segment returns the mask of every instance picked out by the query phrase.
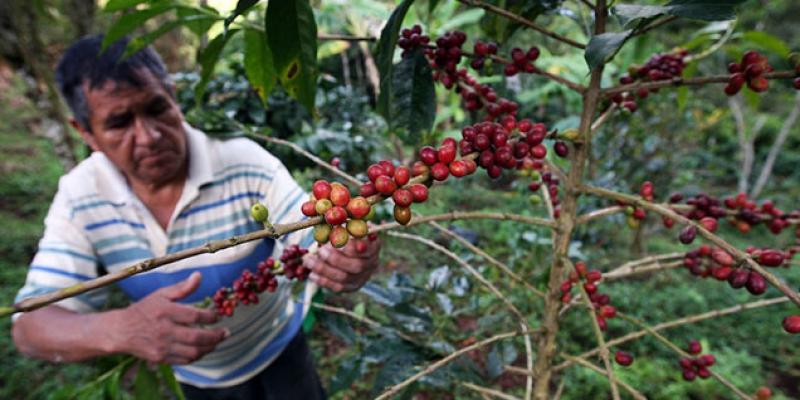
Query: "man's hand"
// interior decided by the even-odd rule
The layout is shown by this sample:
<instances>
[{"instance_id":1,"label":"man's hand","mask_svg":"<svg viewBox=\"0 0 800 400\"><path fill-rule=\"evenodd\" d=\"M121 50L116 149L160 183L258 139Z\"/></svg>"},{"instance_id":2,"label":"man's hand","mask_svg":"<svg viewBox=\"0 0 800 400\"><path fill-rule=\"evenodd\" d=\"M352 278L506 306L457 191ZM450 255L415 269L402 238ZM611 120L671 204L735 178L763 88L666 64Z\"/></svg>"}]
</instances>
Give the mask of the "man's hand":
<instances>
[{"instance_id":1,"label":"man's hand","mask_svg":"<svg viewBox=\"0 0 800 400\"><path fill-rule=\"evenodd\" d=\"M357 290L366 283L379 264L380 240L371 241L367 240L368 245L366 251L359 253L356 249L355 240L350 240L345 247L338 249L329 244L323 246L315 253L304 256L304 264L312 270L309 279L321 286L336 292Z\"/></svg>"},{"instance_id":2,"label":"man's hand","mask_svg":"<svg viewBox=\"0 0 800 400\"><path fill-rule=\"evenodd\" d=\"M175 302L189 295L199 286L202 274L195 272L189 278L177 284L159 289L141 300L120 311L117 315L115 337L117 351L131 354L154 363L188 364L197 360L214 349L218 344L229 335L225 329L208 329L197 325L216 323L217 316L213 309L200 309L190 305Z\"/></svg>"}]
</instances>

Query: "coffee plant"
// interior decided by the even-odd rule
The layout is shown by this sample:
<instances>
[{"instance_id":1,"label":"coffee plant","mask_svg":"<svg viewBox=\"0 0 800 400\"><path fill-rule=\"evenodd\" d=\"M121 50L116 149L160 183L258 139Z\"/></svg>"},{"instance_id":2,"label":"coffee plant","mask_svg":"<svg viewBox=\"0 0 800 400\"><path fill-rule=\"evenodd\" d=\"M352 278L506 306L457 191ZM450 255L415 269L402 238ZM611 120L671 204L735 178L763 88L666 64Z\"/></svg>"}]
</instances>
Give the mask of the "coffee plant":
<instances>
[{"instance_id":1,"label":"coffee plant","mask_svg":"<svg viewBox=\"0 0 800 400\"><path fill-rule=\"evenodd\" d=\"M731 97L744 90L764 97L773 91L800 90L800 55L773 60L755 49L739 53L726 64L704 66L715 74L686 77L707 54L680 49L645 56L641 65L615 65L615 57L626 44L677 20L726 21L735 19L740 0L714 1L672 0L662 5L621 4L600 0L575 2L590 16L591 39L585 44L536 24L537 17L560 6L562 1L509 2L504 9L492 1L458 0L464 8L483 10L492 38L472 37L457 29L435 35L420 24L403 23L412 6L433 10L439 2L431 0L423 4L403 0L394 10L377 38L320 34L308 0L269 1L264 8L257 0L240 0L231 15L221 15L215 9L165 1L131 7L126 1L108 2L110 12L130 8L106 33L107 44L132 32L151 18L175 12L170 23L131 42L130 52L144 47L169 30L183 25L202 35L219 21L224 27L197 56L202 71L194 92L199 103L225 46L237 35L244 41L243 66L254 91L266 105L272 91L283 91L314 115L320 75L317 55L321 44L336 40L350 42L378 40L371 54L378 71L376 108L399 140L414 148L413 157L386 157L353 174L341 169L338 157L330 163L285 140L263 135L246 124L235 123L242 134L273 144L289 146L320 165L326 176L317 176L301 209L307 219L284 225L269 224L269 211L262 205L253 205L252 215L265 229L139 263L119 273L3 308L2 315L28 311L178 260L264 238L275 238L300 229L312 229L316 242L341 247L353 240L362 252L378 235L413 240L454 261L502 303L511 324L496 324L495 335L460 343L460 349L432 350L438 359L419 366L375 393L380 400L410 390L462 356L479 359L484 348L516 338L523 362L506 361L505 370L523 381L525 398L547 399L564 389L563 369L577 365L606 377L610 398L646 398L646 394L625 382L613 365L632 369L649 354L634 354L620 345L643 336L653 337L673 354L674 375L688 382L713 378L730 391L730 398L763 399L772 396L768 387L741 387L723 374L717 359L693 338L683 348L661 333L666 329L755 308L790 302L800 307L800 295L780 273L791 267L799 246L738 246L722 235L780 235L786 231L800 239L800 212L793 203L779 206L769 199L750 198L745 192L721 197L704 192L678 193L647 180L626 183L639 189L626 193L598 185L591 165L592 147L611 118L635 119L644 102L659 101L658 93L710 86ZM743 288L757 298L773 287L783 295L652 325L630 315L625 300L607 282L670 270L683 267L692 276L719 281L719 291ZM577 230L599 219L622 215L628 229L640 230L646 220L657 220L686 251L619 262L620 267L602 271L589 260L574 255L571 248L580 237ZM535 286L523 274L437 222L464 219L491 219L528 224L552 236L550 253L537 263L547 272ZM489 181L514 182L526 188L530 209L512 213L454 211L445 214L421 215L413 206L436 198L438 186L473 178L484 173ZM258 302L261 293L274 291L279 276L304 281L311 271L302 264L302 256L311 250L294 247L286 249L279 260L265 259L201 306L213 306L221 316L231 316L237 307ZM527 104L515 101L494 82L534 77L548 81L581 100L573 124L549 124ZM500 270L505 278L527 287L526 298L509 298L466 259L428 238L396 231L427 224ZM585 313L585 328L597 346L578 355L567 355L558 344L565 314ZM574 80L542 66L550 52L546 46L583 55L590 75ZM469 121L457 127L458 135L436 138L437 98L456 97ZM790 342L800 330L800 314L796 311L768 329ZM463 386L479 395L517 398L458 378L444 384ZM320 304L321 309L338 313L386 330L360 312ZM512 34L526 29L536 33L541 41L519 44ZM637 331L616 338L608 334L611 320ZM417 340L399 332L411 344Z\"/></svg>"}]
</instances>

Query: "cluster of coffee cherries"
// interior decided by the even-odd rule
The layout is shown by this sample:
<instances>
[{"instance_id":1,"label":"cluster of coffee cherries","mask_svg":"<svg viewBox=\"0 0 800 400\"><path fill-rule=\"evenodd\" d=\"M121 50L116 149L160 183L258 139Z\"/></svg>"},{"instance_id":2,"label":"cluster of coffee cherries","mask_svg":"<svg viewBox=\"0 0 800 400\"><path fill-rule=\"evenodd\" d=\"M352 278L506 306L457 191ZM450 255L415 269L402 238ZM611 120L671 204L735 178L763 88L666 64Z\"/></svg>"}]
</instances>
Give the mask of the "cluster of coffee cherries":
<instances>
[{"instance_id":1,"label":"cluster of coffee cherries","mask_svg":"<svg viewBox=\"0 0 800 400\"><path fill-rule=\"evenodd\" d=\"M417 24L410 28L405 28L401 30L397 43L399 47L404 51L400 54L403 58L407 57L412 50L421 47L427 47L430 39L427 35L423 35L421 26Z\"/></svg>"},{"instance_id":2,"label":"cluster of coffee cherries","mask_svg":"<svg viewBox=\"0 0 800 400\"><path fill-rule=\"evenodd\" d=\"M486 42L479 40L477 40L474 45L473 53L474 57L470 64L471 67L476 70L480 70L484 67L486 59L492 56L497 54L498 50L498 45L493 42Z\"/></svg>"},{"instance_id":3,"label":"cluster of coffee cherries","mask_svg":"<svg viewBox=\"0 0 800 400\"><path fill-rule=\"evenodd\" d=\"M642 66L631 66L627 74L620 77L619 82L624 85L631 84L638 82L648 82L668 80L682 76L684 69L686 65L684 60L688 53L685 49L681 49L674 52L654 55ZM638 107L636 101L636 97L643 99L648 97L649 93L658 91L658 88L639 88L635 94L627 92L614 94L610 99L615 103L620 105L631 112L636 111Z\"/></svg>"},{"instance_id":4,"label":"cluster of coffee cherries","mask_svg":"<svg viewBox=\"0 0 800 400\"><path fill-rule=\"evenodd\" d=\"M727 218L730 224L734 226L742 233L748 233L753 226L761 223L765 224L773 234L779 234L786 228L800 220L800 210L785 212L778 208L769 200L762 202L761 206L757 205L755 201L749 200L745 194L741 193L734 197L725 198L722 202L717 198L702 193L688 199L685 203L694 207L689 211L677 211L688 218L697 221L706 229L713 232L718 228L718 219ZM682 243L687 244L691 243L695 238L697 231L694 226L687 226L681 233L679 237ZM682 194L677 193L670 198L670 204L679 204L684 198ZM664 221L668 228L672 226L672 221ZM797 233L800 239L800 228Z\"/></svg>"},{"instance_id":5,"label":"cluster of coffee cherries","mask_svg":"<svg viewBox=\"0 0 800 400\"><path fill-rule=\"evenodd\" d=\"M702 345L696 340L691 340L687 347L687 352L695 357L685 358L679 359L679 364L682 370L683 379L687 381L693 381L698 377L705 380L711 376L711 371L708 369L715 364L716 360L712 354L702 354Z\"/></svg>"},{"instance_id":6,"label":"cluster of coffee cherries","mask_svg":"<svg viewBox=\"0 0 800 400\"><path fill-rule=\"evenodd\" d=\"M323 216L325 223L316 225L313 232L315 240L321 244L329 241L335 247L340 248L346 245L351 236L358 239L367 236L368 230L366 219L368 219L372 210L370 203L364 196L351 197L349 189L341 183L335 182L331 183L325 180L319 180L313 183L311 199L302 204L301 209L303 214L310 217Z\"/></svg>"},{"instance_id":7,"label":"cluster of coffee cherries","mask_svg":"<svg viewBox=\"0 0 800 400\"><path fill-rule=\"evenodd\" d=\"M272 293L277 289L278 283L277 276L283 275L290 280L295 279L301 281L306 280L310 273L310 269L304 266L302 262L303 256L309 251L294 244L284 249L279 262L270 257L258 263L255 273L248 269L242 272L241 276L234 281L231 287L223 287L217 290L212 298L213 304L217 314L221 316L232 316L236 306L240 304L246 305L259 303L259 294L265 291Z\"/></svg>"},{"instance_id":8,"label":"cluster of coffee cherries","mask_svg":"<svg viewBox=\"0 0 800 400\"><path fill-rule=\"evenodd\" d=\"M743 233L748 233L752 226L763 222L773 234L780 234L783 230L791 225L788 219L800 219L800 211L797 210L787 213L775 206L773 202L769 200L764 201L760 206L753 200L747 198L746 194L740 193L735 196L724 199L724 204L727 209L737 211L736 215L730 221Z\"/></svg>"},{"instance_id":9,"label":"cluster of coffee cherries","mask_svg":"<svg viewBox=\"0 0 800 400\"><path fill-rule=\"evenodd\" d=\"M611 303L610 295L599 293L598 286L602 278L602 273L598 270L588 270L584 261L577 261L574 266L576 268L570 272L568 279L562 282L560 287L562 294L561 301L566 304L572 300L572 296L571 292L574 284L583 283L583 287L592 303L593 307L596 312L596 319L601 330L607 330L607 319L616 317L616 309Z\"/></svg>"},{"instance_id":10,"label":"cluster of coffee cherries","mask_svg":"<svg viewBox=\"0 0 800 400\"><path fill-rule=\"evenodd\" d=\"M434 45L429 45L430 39L422 33L421 27L415 25L409 29L403 29L398 40L398 45L404 50L403 55L407 57L414 48L422 48L433 70L433 79L439 82L448 89L453 89L462 96L466 110L477 111L485 108L487 112L486 120L492 121L504 115L515 115L519 107L517 103L501 97L489 86L481 84L463 68L458 67L465 53L461 50L466 40L466 33L459 31L448 32L436 40ZM497 46L493 44L486 44L480 43L481 54L487 57L497 52Z\"/></svg>"},{"instance_id":11,"label":"cluster of coffee cherries","mask_svg":"<svg viewBox=\"0 0 800 400\"><path fill-rule=\"evenodd\" d=\"M642 208L630 205L623 201L616 201L617 205L625 208L626 222L629 227L636 230L647 215L646 211ZM650 202L654 201L654 187L653 183L649 181L645 181L641 186L640 190L640 194L643 199Z\"/></svg>"},{"instance_id":12,"label":"cluster of coffee cherries","mask_svg":"<svg viewBox=\"0 0 800 400\"><path fill-rule=\"evenodd\" d=\"M723 249L706 245L702 245L697 248L686 253L684 257L683 264L693 275L705 278L711 276L720 281L727 281L732 288L739 289L745 287L752 295L761 295L766 291L767 287L764 277L756 271L744 267L736 268L736 263L733 257ZM770 263L776 263L772 258L774 254L771 250L766 252L765 260ZM760 257L756 258L761 261Z\"/></svg>"},{"instance_id":13,"label":"cluster of coffee cherries","mask_svg":"<svg viewBox=\"0 0 800 400\"><path fill-rule=\"evenodd\" d=\"M725 93L730 96L737 94L746 83L748 88L757 93L763 92L767 90L769 86L769 81L763 75L774 70L772 66L768 63L768 58L755 51L751 50L744 54L740 63L729 63L727 72L731 73L727 84L724 89Z\"/></svg>"},{"instance_id":14,"label":"cluster of coffee cherries","mask_svg":"<svg viewBox=\"0 0 800 400\"><path fill-rule=\"evenodd\" d=\"M395 204L393 212L396 221L403 225L408 224L412 217L410 206L414 203L420 203L426 201L428 197L428 188L422 183L408 184L412 176L417 176L430 172L434 179L441 180L446 179L450 172L449 166L455 158L456 152L454 139L451 144L443 145L440 149L442 153L442 160L452 157L448 163L435 163L434 168L429 169L423 164L417 164L411 169L405 166L395 166L391 161L383 160L367 168L367 175L370 181L362 185L360 189L361 196L368 197L378 194L392 198ZM455 168L460 173L461 169Z\"/></svg>"}]
</instances>

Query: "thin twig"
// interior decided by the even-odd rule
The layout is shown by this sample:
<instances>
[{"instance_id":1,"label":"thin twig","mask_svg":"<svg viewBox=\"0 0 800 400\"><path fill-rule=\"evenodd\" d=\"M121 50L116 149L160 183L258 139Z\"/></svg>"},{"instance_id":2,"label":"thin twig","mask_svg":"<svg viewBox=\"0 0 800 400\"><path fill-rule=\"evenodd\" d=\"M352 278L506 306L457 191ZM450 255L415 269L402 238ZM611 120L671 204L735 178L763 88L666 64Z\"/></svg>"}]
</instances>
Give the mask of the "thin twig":
<instances>
[{"instance_id":1,"label":"thin twig","mask_svg":"<svg viewBox=\"0 0 800 400\"><path fill-rule=\"evenodd\" d=\"M537 67L532 73L545 77L558 83L568 87L570 89L579 93L585 92L586 88L582 85L560 76L548 72ZM503 64L514 64L512 60L498 55L488 55L487 57L496 62ZM462 51L461 55L473 58L479 57L473 53L466 51ZM437 48L432 45L428 48Z\"/></svg>"},{"instance_id":2,"label":"thin twig","mask_svg":"<svg viewBox=\"0 0 800 400\"><path fill-rule=\"evenodd\" d=\"M743 263L760 274L770 283L786 295L796 304L800 307L800 295L783 282L776 276L759 265L752 257L706 229L700 224L685 217L669 208L659 204L648 202L639 197L616 192L609 190L591 186L585 185L580 188L582 192L593 195L620 201L640 207L684 224L689 224L693 225L701 236L732 255L737 262Z\"/></svg>"},{"instance_id":3,"label":"thin twig","mask_svg":"<svg viewBox=\"0 0 800 400\"><path fill-rule=\"evenodd\" d=\"M491 397L498 398L506 400L520 400L519 398L502 392L494 389L488 388L481 386L468 382L461 382L461 386L462 385L474 391L487 395Z\"/></svg>"},{"instance_id":4,"label":"thin twig","mask_svg":"<svg viewBox=\"0 0 800 400\"><path fill-rule=\"evenodd\" d=\"M646 331L682 357L685 358L690 358L693 357L674 343L641 321L633 317L621 313L617 313L617 316L645 329ZM714 371L709 369L709 371L714 378L727 387L742 399L748 400L752 400L752 397L743 392L729 381Z\"/></svg>"},{"instance_id":5,"label":"thin twig","mask_svg":"<svg viewBox=\"0 0 800 400\"><path fill-rule=\"evenodd\" d=\"M289 147L319 165L349 182L357 187L359 187L363 182L316 156L296 144L286 140L270 136L257 134L244 124L238 124L241 129L245 130L244 135L255 140L258 140L281 145Z\"/></svg>"},{"instance_id":6,"label":"thin twig","mask_svg":"<svg viewBox=\"0 0 800 400\"><path fill-rule=\"evenodd\" d=\"M591 128L591 132L593 136L605 122L611 117L618 106L617 103L612 102L609 106L598 118L595 122L592 123Z\"/></svg>"},{"instance_id":7,"label":"thin twig","mask_svg":"<svg viewBox=\"0 0 800 400\"><path fill-rule=\"evenodd\" d=\"M613 380L622 387L637 400L644 400L648 399L644 395L628 384L621 380L613 376L609 376L607 372L587 360L568 355L561 353L561 357L574 362L592 370L607 377L608 379Z\"/></svg>"},{"instance_id":8,"label":"thin twig","mask_svg":"<svg viewBox=\"0 0 800 400\"><path fill-rule=\"evenodd\" d=\"M688 78L675 77L671 79L645 82L641 82L611 87L603 90L602 95L607 96L624 92L632 92L641 89L651 89L667 87L688 86L697 86L712 83L727 83L730 78L729 74L725 75L719 75L702 77ZM793 71L776 71L762 75L768 79L793 79L797 74Z\"/></svg>"},{"instance_id":9,"label":"thin twig","mask_svg":"<svg viewBox=\"0 0 800 400\"><path fill-rule=\"evenodd\" d=\"M540 297L544 297L545 295L542 291L534 287L524 279L518 275L507 265L489 254L480 248L474 245L460 235L459 235L435 223L430 224L447 236L457 241L471 251L488 261L502 270L506 274L516 281L523 284L526 288L535 294Z\"/></svg>"},{"instance_id":10,"label":"thin twig","mask_svg":"<svg viewBox=\"0 0 800 400\"><path fill-rule=\"evenodd\" d=\"M595 210L580 216L575 220L578 225L587 223L592 220L606 216L616 214L625 211L625 207L617 206L612 206L606 208Z\"/></svg>"},{"instance_id":11,"label":"thin twig","mask_svg":"<svg viewBox=\"0 0 800 400\"><path fill-rule=\"evenodd\" d=\"M370 232L377 232L395 229L403 226L407 227L437 221L459 220L480 219L490 219L514 221L528 224L545 226L551 228L555 226L554 222L543 218L533 217L516 214L484 212L468 212L454 211L446 213L426 216L414 216L408 224L402 225L396 222L386 223L377 226L370 229Z\"/></svg>"},{"instance_id":12,"label":"thin twig","mask_svg":"<svg viewBox=\"0 0 800 400\"><path fill-rule=\"evenodd\" d=\"M389 329L377 322L365 316L362 316L350 310L321 303L312 302L310 306L329 312L340 314L354 319L371 327L376 330ZM409 342L417 345L421 345L418 341L402 332L392 328L392 333Z\"/></svg>"},{"instance_id":13,"label":"thin twig","mask_svg":"<svg viewBox=\"0 0 800 400\"><path fill-rule=\"evenodd\" d=\"M674 253L669 253L645 257L627 262L612 270L602 274L604 280L605 279L614 277L623 276L632 272L636 269L644 266L648 266L654 264L658 264L658 262L678 259L682 259L686 253L678 252L672 252Z\"/></svg>"},{"instance_id":14,"label":"thin twig","mask_svg":"<svg viewBox=\"0 0 800 400\"><path fill-rule=\"evenodd\" d=\"M680 268L684 266L683 261L675 261L673 262L665 263L655 262L649 265L645 265L629 271L616 273L607 275L603 273L603 279L610 281L617 280L640 274L656 272Z\"/></svg>"},{"instance_id":15,"label":"thin twig","mask_svg":"<svg viewBox=\"0 0 800 400\"><path fill-rule=\"evenodd\" d=\"M586 45L582 44L571 39L546 29L525 18L499 7L476 0L458 0L462 3L471 6L483 8L485 10L499 15L518 23L522 24L545 35L569 45L579 49L585 49Z\"/></svg>"},{"instance_id":16,"label":"thin twig","mask_svg":"<svg viewBox=\"0 0 800 400\"><path fill-rule=\"evenodd\" d=\"M680 318L675 320L661 323L653 326L651 330L658 331L694 323L735 313L746 310L754 309L782 303L789 301L787 297L781 297L761 300L753 302L740 304L735 306ZM642 337L648 334L649 330L641 330L606 342L610 346L616 346ZM580 358L587 358L592 357L599 353L600 349L596 348L577 356ZM569 360L555 366L553 371L560 371L573 363Z\"/></svg>"},{"instance_id":17,"label":"thin twig","mask_svg":"<svg viewBox=\"0 0 800 400\"><path fill-rule=\"evenodd\" d=\"M436 362L427 366L426 368L403 381L390 387L374 400L382 400L387 399L393 396L409 385L423 377L432 373L436 370L447 364L460 356L473 350L481 348L497 341L521 335L523 332L510 331L512 332L501 333L456 351Z\"/></svg>"}]
</instances>

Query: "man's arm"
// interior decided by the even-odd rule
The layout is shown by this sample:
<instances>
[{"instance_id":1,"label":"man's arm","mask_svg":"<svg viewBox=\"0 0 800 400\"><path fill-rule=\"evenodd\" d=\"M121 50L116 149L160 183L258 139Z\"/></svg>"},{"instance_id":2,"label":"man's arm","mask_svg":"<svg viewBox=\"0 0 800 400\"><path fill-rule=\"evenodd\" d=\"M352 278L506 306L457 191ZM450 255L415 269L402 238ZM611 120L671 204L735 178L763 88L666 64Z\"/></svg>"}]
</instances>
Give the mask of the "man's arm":
<instances>
[{"instance_id":1,"label":"man's arm","mask_svg":"<svg viewBox=\"0 0 800 400\"><path fill-rule=\"evenodd\" d=\"M13 328L13 339L19 350L26 355L55 362L73 362L116 353L127 353L155 363L186 364L193 362L214 349L229 334L223 329L213 329L203 328L198 325L215 323L217 317L213 310L205 310L175 302L191 293L198 287L201 278L199 273L195 273L186 280L175 285L160 289L143 299L125 308L104 312L81 314L53 305L22 315L15 322Z\"/></svg>"}]
</instances>

